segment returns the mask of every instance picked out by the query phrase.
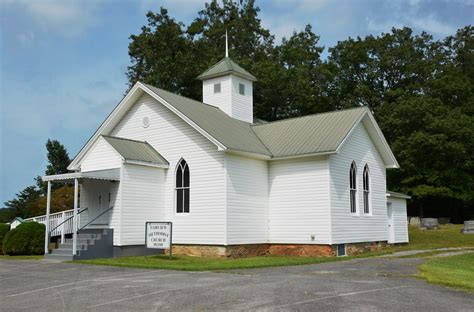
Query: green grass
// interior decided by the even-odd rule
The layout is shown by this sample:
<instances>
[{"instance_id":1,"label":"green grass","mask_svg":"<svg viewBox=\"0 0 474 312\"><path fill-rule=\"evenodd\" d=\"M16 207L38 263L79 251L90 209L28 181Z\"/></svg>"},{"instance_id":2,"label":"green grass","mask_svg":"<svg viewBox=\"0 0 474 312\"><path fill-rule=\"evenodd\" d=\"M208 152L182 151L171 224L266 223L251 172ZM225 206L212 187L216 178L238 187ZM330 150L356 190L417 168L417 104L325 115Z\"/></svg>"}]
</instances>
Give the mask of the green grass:
<instances>
[{"instance_id":1,"label":"green grass","mask_svg":"<svg viewBox=\"0 0 474 312\"><path fill-rule=\"evenodd\" d=\"M418 276L428 281L428 282L450 287L452 287L468 291L474 293L474 252L466 254L442 258L431 259L418 267L421 272Z\"/></svg>"},{"instance_id":2,"label":"green grass","mask_svg":"<svg viewBox=\"0 0 474 312\"><path fill-rule=\"evenodd\" d=\"M273 256L250 257L233 259L217 258L193 257L189 256L177 255L170 260L168 256L151 256L145 257L141 256L106 259L99 259L76 261L74 263L117 266L122 267L128 267L154 269L163 269L193 271L214 271L234 269L240 269L257 268L296 265L320 263L347 260L355 257L295 257Z\"/></svg>"},{"instance_id":3,"label":"green grass","mask_svg":"<svg viewBox=\"0 0 474 312\"><path fill-rule=\"evenodd\" d=\"M34 255L20 256L16 256L0 255L0 260L39 260L44 258L44 256L42 255Z\"/></svg>"},{"instance_id":4,"label":"green grass","mask_svg":"<svg viewBox=\"0 0 474 312\"><path fill-rule=\"evenodd\" d=\"M393 251L410 250L420 250L441 248L454 247L474 247L474 235L466 234L461 234L460 231L464 225L443 225L437 230L421 230L417 227L413 226L409 227L409 244L393 247Z\"/></svg>"},{"instance_id":5,"label":"green grass","mask_svg":"<svg viewBox=\"0 0 474 312\"><path fill-rule=\"evenodd\" d=\"M403 250L413 250L418 249L422 250L446 247L474 247L474 235L464 235L460 234L461 225L447 225L438 230L428 231L422 231L414 227L409 228L410 244L398 246L389 247L377 252L366 253L358 256L348 257L299 257L267 256L242 258L236 259L191 257L178 255L169 260L167 256L151 256L146 258L142 256L136 257L128 257L108 259L98 259L78 261L73 262L78 263L127 267L158 269L185 270L190 271L208 271L271 267L296 265L311 264L346 260L357 258L376 256ZM437 252L429 252L416 255L412 257L424 257L439 253Z\"/></svg>"}]
</instances>

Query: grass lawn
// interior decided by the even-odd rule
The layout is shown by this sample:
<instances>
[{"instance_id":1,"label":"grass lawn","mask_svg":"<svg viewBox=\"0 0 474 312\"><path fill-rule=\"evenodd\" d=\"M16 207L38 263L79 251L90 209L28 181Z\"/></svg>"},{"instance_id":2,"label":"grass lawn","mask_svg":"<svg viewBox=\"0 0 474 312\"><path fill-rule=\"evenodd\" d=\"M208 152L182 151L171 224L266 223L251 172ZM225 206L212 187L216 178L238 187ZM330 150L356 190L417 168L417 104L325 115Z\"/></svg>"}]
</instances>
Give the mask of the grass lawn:
<instances>
[{"instance_id":1,"label":"grass lawn","mask_svg":"<svg viewBox=\"0 0 474 312\"><path fill-rule=\"evenodd\" d=\"M441 225L440 229L436 230L421 230L417 227L413 226L409 227L409 244L394 247L394 251L405 250L416 250L431 249L451 247L474 247L474 235L466 234L461 234L460 231L463 227L463 225Z\"/></svg>"},{"instance_id":2,"label":"grass lawn","mask_svg":"<svg viewBox=\"0 0 474 312\"><path fill-rule=\"evenodd\" d=\"M39 260L44 258L44 256L42 255L36 255L20 256L16 256L0 255L0 260Z\"/></svg>"},{"instance_id":3,"label":"grass lawn","mask_svg":"<svg viewBox=\"0 0 474 312\"><path fill-rule=\"evenodd\" d=\"M471 253L449 257L432 259L419 266L421 272L418 276L428 281L428 282L456 288L466 290L474 293L474 252Z\"/></svg>"},{"instance_id":4,"label":"grass lawn","mask_svg":"<svg viewBox=\"0 0 474 312\"><path fill-rule=\"evenodd\" d=\"M141 256L106 259L101 259L74 261L74 263L78 263L127 267L158 269L183 270L188 271L214 271L234 269L260 268L269 267L309 264L347 260L355 257L295 257L273 256L250 257L234 259L214 258L207 258L178 255L174 256L171 261L168 256L151 256L145 257Z\"/></svg>"},{"instance_id":5,"label":"grass lawn","mask_svg":"<svg viewBox=\"0 0 474 312\"><path fill-rule=\"evenodd\" d=\"M183 270L194 271L208 271L270 267L310 264L348 260L350 259L375 256L403 250L428 249L432 249L446 247L474 247L474 235L466 235L460 234L461 225L447 225L438 230L428 231L422 231L414 227L409 228L410 244L406 245L390 247L377 252L367 253L353 257L311 257L313 258L299 257L269 256L253 257L234 259L189 257L178 255L169 260L167 256L150 256L146 258L142 256L107 259L98 259L78 261L73 262L78 263L140 268L161 269ZM438 253L436 252L427 254L420 254L420 256L426 256Z\"/></svg>"}]
</instances>

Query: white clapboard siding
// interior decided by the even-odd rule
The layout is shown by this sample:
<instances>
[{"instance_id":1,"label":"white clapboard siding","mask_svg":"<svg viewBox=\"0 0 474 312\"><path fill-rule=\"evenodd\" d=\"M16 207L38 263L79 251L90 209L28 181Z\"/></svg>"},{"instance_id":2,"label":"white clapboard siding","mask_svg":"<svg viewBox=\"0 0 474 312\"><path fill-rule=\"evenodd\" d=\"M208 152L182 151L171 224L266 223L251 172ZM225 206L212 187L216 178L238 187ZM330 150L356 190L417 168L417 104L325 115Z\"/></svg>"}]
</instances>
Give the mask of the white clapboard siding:
<instances>
[{"instance_id":1,"label":"white clapboard siding","mask_svg":"<svg viewBox=\"0 0 474 312\"><path fill-rule=\"evenodd\" d=\"M330 175L331 199L332 239L334 244L376 241L386 241L388 237L387 227L386 196L386 170L383 162L377 150L364 127L363 122L359 124L350 135L338 154L330 156ZM354 215L350 212L349 172L352 161L355 161L357 168L357 207L358 213ZM363 179L362 175L365 164L369 164L370 176L370 215L363 215Z\"/></svg>"},{"instance_id":2,"label":"white clapboard siding","mask_svg":"<svg viewBox=\"0 0 474 312\"><path fill-rule=\"evenodd\" d=\"M164 206L159 209L164 212L163 221L173 221L173 242L179 244L224 244L225 238L225 183L223 153L217 151L217 147L156 100L147 95L142 95L116 127L111 134L115 136L146 141L170 162L170 168L165 170L165 184L163 189L164 199ZM175 167L182 157L186 160L190 169L190 213L182 214L176 213L175 200ZM142 121L144 117L149 117L150 126L144 129ZM122 223L123 228L122 239L127 235L125 227L127 220L123 218ZM127 204L123 202L121 207L125 210ZM126 191L122 185L122 193Z\"/></svg>"},{"instance_id":3,"label":"white clapboard siding","mask_svg":"<svg viewBox=\"0 0 474 312\"><path fill-rule=\"evenodd\" d=\"M121 182L122 186L121 195L121 202L122 206L121 213L121 245L140 245L144 244L145 234L145 222L150 221L160 221L165 219L164 208L164 196L165 173L164 169L130 164L124 164L122 169Z\"/></svg>"},{"instance_id":4,"label":"white clapboard siding","mask_svg":"<svg viewBox=\"0 0 474 312\"><path fill-rule=\"evenodd\" d=\"M230 116L232 112L231 101L232 94L231 96L232 89L230 76L224 76L220 77L209 79L203 81L203 102L210 105L218 107ZM214 93L214 84L218 83L222 84L221 85L221 91L217 93Z\"/></svg>"},{"instance_id":5,"label":"white clapboard siding","mask_svg":"<svg viewBox=\"0 0 474 312\"><path fill-rule=\"evenodd\" d=\"M248 80L232 75L231 77L232 83L232 117L241 120L251 123L253 123L253 95L252 82ZM243 84L245 87L245 94L241 95L239 92L239 84Z\"/></svg>"},{"instance_id":6,"label":"white clapboard siding","mask_svg":"<svg viewBox=\"0 0 474 312\"><path fill-rule=\"evenodd\" d=\"M329 198L329 175L327 158L310 158L274 161L269 162L269 194L270 222L270 243L325 244L330 243Z\"/></svg>"},{"instance_id":7,"label":"white clapboard siding","mask_svg":"<svg viewBox=\"0 0 474 312\"><path fill-rule=\"evenodd\" d=\"M99 138L97 141L85 156L81 162L81 170L82 172L108 169L119 168L121 167L122 160L118 153L102 138Z\"/></svg>"},{"instance_id":8,"label":"white clapboard siding","mask_svg":"<svg viewBox=\"0 0 474 312\"><path fill-rule=\"evenodd\" d=\"M406 199L390 197L388 200L392 205L392 209L394 230L394 243L406 243L409 241L408 232L407 209L406 206Z\"/></svg>"},{"instance_id":9,"label":"white clapboard siding","mask_svg":"<svg viewBox=\"0 0 474 312\"><path fill-rule=\"evenodd\" d=\"M114 229L114 245L120 245L120 217L121 211L119 191L121 184L117 182L104 181L100 180L86 180L88 179L82 181L80 188L80 205L81 209L88 209L80 214L80 221L81 227L85 225L96 216L100 213L98 209L98 196L101 195L105 204L106 202L109 207L113 207L113 209L98 219L107 220L108 226L106 226ZM101 227L105 226L95 226L94 222L88 226L88 228ZM108 202L108 193L110 193L110 202Z\"/></svg>"},{"instance_id":10,"label":"white clapboard siding","mask_svg":"<svg viewBox=\"0 0 474 312\"><path fill-rule=\"evenodd\" d=\"M268 165L267 161L227 154L226 155L225 163L227 175L226 185L227 189L227 244L245 244L268 243L269 239L269 234L268 193Z\"/></svg>"}]
</instances>

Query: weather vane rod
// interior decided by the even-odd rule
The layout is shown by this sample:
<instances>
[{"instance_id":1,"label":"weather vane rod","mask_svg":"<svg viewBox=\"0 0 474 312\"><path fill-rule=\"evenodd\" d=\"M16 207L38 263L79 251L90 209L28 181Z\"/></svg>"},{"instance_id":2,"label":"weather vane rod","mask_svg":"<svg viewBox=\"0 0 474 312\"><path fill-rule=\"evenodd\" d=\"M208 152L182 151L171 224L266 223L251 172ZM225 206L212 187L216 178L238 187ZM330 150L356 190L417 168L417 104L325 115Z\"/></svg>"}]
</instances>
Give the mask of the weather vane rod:
<instances>
[{"instance_id":1,"label":"weather vane rod","mask_svg":"<svg viewBox=\"0 0 474 312\"><path fill-rule=\"evenodd\" d=\"M225 57L226 57L230 56L228 54L228 39L227 30L226 28L225 39Z\"/></svg>"}]
</instances>

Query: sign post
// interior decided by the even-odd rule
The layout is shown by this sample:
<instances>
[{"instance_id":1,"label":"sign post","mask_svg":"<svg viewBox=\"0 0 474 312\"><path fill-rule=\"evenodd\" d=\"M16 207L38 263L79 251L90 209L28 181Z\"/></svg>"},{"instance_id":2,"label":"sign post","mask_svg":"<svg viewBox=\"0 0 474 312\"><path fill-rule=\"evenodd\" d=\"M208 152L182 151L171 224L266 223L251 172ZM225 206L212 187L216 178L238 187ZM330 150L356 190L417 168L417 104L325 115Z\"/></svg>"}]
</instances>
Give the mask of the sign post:
<instances>
[{"instance_id":1,"label":"sign post","mask_svg":"<svg viewBox=\"0 0 474 312\"><path fill-rule=\"evenodd\" d=\"M145 258L147 255L147 249L162 249L164 250L169 249L170 259L172 258L172 222L146 222L145 227Z\"/></svg>"}]
</instances>

